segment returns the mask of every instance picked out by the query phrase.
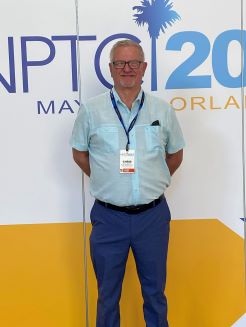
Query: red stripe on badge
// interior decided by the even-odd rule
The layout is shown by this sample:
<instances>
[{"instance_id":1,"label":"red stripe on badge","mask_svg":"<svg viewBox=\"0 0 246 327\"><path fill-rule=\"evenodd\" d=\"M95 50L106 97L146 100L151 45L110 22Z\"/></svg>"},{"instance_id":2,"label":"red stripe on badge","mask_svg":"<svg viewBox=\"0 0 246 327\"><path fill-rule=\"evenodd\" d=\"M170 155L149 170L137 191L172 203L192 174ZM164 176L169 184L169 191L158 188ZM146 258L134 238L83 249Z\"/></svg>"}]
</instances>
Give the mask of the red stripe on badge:
<instances>
[{"instance_id":1,"label":"red stripe on badge","mask_svg":"<svg viewBox=\"0 0 246 327\"><path fill-rule=\"evenodd\" d=\"M135 171L135 169L133 168L126 168L119 170L124 173L134 173Z\"/></svg>"}]
</instances>

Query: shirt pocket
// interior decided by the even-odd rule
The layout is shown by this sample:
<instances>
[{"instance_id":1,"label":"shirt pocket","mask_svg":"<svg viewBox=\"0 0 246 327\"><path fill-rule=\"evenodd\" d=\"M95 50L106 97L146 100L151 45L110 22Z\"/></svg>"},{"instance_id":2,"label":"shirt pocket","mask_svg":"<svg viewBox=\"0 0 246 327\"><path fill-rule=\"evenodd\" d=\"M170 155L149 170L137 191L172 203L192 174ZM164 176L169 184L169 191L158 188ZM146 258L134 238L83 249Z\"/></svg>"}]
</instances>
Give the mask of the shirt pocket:
<instances>
[{"instance_id":1,"label":"shirt pocket","mask_svg":"<svg viewBox=\"0 0 246 327\"><path fill-rule=\"evenodd\" d=\"M145 126L145 132L146 146L148 151L157 150L159 150L163 148L163 145L161 139L161 127L159 126Z\"/></svg>"},{"instance_id":2,"label":"shirt pocket","mask_svg":"<svg viewBox=\"0 0 246 327\"><path fill-rule=\"evenodd\" d=\"M118 128L113 126L109 126L105 127L99 127L97 130L97 132L99 140L100 145L102 150L106 152L113 152L118 150L119 148L119 135Z\"/></svg>"}]
</instances>

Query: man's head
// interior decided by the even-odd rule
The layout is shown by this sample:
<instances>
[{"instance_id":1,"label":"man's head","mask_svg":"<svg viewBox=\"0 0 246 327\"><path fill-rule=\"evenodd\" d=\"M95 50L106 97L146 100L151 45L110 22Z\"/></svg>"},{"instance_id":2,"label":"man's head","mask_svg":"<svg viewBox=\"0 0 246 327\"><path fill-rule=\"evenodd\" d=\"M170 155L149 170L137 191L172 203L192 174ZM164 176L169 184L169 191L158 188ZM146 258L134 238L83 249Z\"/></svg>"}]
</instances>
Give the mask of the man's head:
<instances>
[{"instance_id":1,"label":"man's head","mask_svg":"<svg viewBox=\"0 0 246 327\"><path fill-rule=\"evenodd\" d=\"M110 62L109 64L111 75L114 81L114 85L118 90L127 89L138 90L141 86L142 78L144 75L147 65L144 61L144 53L142 47L137 43L130 40L122 40L115 43L111 50L110 55Z\"/></svg>"}]
</instances>

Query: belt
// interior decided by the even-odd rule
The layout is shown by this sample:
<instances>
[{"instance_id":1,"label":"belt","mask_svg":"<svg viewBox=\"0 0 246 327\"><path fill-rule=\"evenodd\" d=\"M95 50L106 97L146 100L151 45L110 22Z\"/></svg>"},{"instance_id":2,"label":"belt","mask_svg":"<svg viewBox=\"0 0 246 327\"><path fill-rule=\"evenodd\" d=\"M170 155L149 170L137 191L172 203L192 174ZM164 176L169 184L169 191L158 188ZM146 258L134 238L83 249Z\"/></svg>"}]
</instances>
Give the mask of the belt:
<instances>
[{"instance_id":1,"label":"belt","mask_svg":"<svg viewBox=\"0 0 246 327\"><path fill-rule=\"evenodd\" d=\"M100 200L96 199L95 202L107 208L118 211L124 212L130 214L137 214L141 212L145 211L148 209L156 207L164 198L164 195L161 195L158 199L154 200L151 202L147 204L143 204L127 206L118 206L108 203L104 202Z\"/></svg>"}]
</instances>

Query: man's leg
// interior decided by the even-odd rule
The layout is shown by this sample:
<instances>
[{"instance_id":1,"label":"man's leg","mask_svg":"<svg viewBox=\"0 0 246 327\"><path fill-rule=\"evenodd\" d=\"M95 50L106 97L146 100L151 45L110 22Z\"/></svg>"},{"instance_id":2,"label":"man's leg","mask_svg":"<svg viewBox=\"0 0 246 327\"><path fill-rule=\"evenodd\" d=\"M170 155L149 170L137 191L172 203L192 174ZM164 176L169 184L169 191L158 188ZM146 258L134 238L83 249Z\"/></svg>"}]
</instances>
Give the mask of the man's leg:
<instances>
[{"instance_id":1,"label":"man's leg","mask_svg":"<svg viewBox=\"0 0 246 327\"><path fill-rule=\"evenodd\" d=\"M97 320L96 327L119 327L120 323L119 300L120 300L122 285L129 249L129 231L130 224L129 217L124 213L105 208L99 204L95 203L91 212L91 219L93 226L90 238L90 243L91 257L98 284Z\"/></svg>"},{"instance_id":2,"label":"man's leg","mask_svg":"<svg viewBox=\"0 0 246 327\"><path fill-rule=\"evenodd\" d=\"M138 274L140 280L144 302L144 315L147 327L168 327L167 316L167 302L164 293L166 278L166 264L169 234L170 212L165 199L159 205L135 216L132 216L132 232L133 240L131 244L136 263Z\"/></svg>"}]
</instances>

